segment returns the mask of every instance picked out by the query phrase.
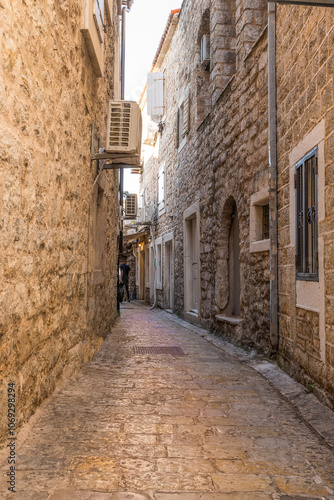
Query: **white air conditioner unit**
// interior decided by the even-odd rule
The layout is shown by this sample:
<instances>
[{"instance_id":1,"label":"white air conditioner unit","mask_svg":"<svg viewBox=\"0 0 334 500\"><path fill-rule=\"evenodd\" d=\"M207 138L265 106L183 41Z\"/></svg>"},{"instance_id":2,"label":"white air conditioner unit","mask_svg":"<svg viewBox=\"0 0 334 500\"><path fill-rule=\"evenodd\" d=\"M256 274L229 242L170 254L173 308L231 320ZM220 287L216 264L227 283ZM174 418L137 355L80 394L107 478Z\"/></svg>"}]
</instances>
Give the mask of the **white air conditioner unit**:
<instances>
[{"instance_id":1,"label":"white air conditioner unit","mask_svg":"<svg viewBox=\"0 0 334 500\"><path fill-rule=\"evenodd\" d=\"M137 205L138 207L137 200L137 194L126 194L125 197L125 217L128 218L135 219L137 216Z\"/></svg>"},{"instance_id":2,"label":"white air conditioner unit","mask_svg":"<svg viewBox=\"0 0 334 500\"><path fill-rule=\"evenodd\" d=\"M131 101L109 101L107 132L106 152L117 154L117 153L124 154L140 158L141 150L142 128L142 120L141 113L138 103Z\"/></svg>"},{"instance_id":3,"label":"white air conditioner unit","mask_svg":"<svg viewBox=\"0 0 334 500\"><path fill-rule=\"evenodd\" d=\"M202 39L201 40L201 63L203 66L207 66L209 64L210 60L210 37L207 35L203 35Z\"/></svg>"}]
</instances>

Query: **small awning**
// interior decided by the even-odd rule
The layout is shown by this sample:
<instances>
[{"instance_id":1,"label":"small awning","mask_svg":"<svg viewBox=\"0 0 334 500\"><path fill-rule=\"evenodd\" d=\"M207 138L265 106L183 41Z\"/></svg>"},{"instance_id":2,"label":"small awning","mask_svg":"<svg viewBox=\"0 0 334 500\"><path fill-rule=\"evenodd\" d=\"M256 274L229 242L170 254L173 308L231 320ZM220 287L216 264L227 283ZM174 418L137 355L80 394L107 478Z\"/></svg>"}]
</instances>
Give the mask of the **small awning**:
<instances>
[{"instance_id":1,"label":"small awning","mask_svg":"<svg viewBox=\"0 0 334 500\"><path fill-rule=\"evenodd\" d=\"M150 230L147 228L145 228L135 233L123 235L123 241L126 242L130 242L137 239L145 236L150 234Z\"/></svg>"}]
</instances>

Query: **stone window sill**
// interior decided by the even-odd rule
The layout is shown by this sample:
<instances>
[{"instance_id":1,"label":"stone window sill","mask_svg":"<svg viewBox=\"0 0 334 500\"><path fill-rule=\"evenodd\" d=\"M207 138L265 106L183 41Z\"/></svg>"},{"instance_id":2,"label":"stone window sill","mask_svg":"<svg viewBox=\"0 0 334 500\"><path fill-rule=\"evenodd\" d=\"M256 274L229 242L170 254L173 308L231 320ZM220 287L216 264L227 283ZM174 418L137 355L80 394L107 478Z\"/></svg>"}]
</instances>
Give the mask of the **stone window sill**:
<instances>
[{"instance_id":1,"label":"stone window sill","mask_svg":"<svg viewBox=\"0 0 334 500\"><path fill-rule=\"evenodd\" d=\"M270 240L268 239L264 240L255 241L250 243L250 253L261 252L269 251L270 249Z\"/></svg>"},{"instance_id":2,"label":"stone window sill","mask_svg":"<svg viewBox=\"0 0 334 500\"><path fill-rule=\"evenodd\" d=\"M236 325L240 324L243 322L243 318L230 316L220 315L216 315L215 317L219 322L223 322Z\"/></svg>"}]
</instances>

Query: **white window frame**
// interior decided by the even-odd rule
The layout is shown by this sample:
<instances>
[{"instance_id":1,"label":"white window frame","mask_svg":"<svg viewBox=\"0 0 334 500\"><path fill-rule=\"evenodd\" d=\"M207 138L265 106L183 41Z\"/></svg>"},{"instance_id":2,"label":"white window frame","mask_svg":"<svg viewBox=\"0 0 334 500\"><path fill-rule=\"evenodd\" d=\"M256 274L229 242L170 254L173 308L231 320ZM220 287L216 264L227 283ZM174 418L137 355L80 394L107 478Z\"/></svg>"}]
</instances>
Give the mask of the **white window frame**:
<instances>
[{"instance_id":1,"label":"white window frame","mask_svg":"<svg viewBox=\"0 0 334 500\"><path fill-rule=\"evenodd\" d=\"M184 308L185 315L200 316L201 302L201 264L200 241L200 207L199 202L196 202L186 209L183 214L183 227L184 249ZM197 269L198 279L197 291L198 299L198 313L192 312L193 285L191 281L191 273L190 269L191 265L190 260L192 242L189 233L189 223L194 219L196 219L197 234L197 238L196 242L198 259L198 271Z\"/></svg>"},{"instance_id":2,"label":"white window frame","mask_svg":"<svg viewBox=\"0 0 334 500\"><path fill-rule=\"evenodd\" d=\"M174 304L174 233L172 232L164 236L164 242L163 246L164 250L164 287L167 291L167 279L169 273L167 267L166 244L170 244L170 252L169 259L170 257L171 267L172 271L170 275L170 281L169 285L170 289L169 300L170 306L173 310Z\"/></svg>"},{"instance_id":3,"label":"white window frame","mask_svg":"<svg viewBox=\"0 0 334 500\"><path fill-rule=\"evenodd\" d=\"M325 129L325 120L322 120L311 130L289 154L290 174L290 201L289 205L290 225L290 242L291 248L296 254L296 212L295 169L296 163L301 160L304 156L316 146L318 147L318 221L319 233L318 235L319 281L305 281L296 279L295 283L296 289L296 307L307 310L319 313L320 356L323 362L326 358L326 338L325 305L325 273L324 269L325 245L324 237L321 231L322 222L325 218Z\"/></svg>"}]
</instances>

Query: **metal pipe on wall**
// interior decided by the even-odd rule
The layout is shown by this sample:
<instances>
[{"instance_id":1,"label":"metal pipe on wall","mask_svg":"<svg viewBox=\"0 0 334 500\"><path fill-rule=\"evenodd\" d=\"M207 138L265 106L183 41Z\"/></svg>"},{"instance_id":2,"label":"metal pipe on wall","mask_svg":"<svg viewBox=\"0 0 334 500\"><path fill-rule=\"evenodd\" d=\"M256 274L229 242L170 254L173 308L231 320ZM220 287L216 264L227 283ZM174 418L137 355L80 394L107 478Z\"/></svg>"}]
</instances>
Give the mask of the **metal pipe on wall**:
<instances>
[{"instance_id":1,"label":"metal pipe on wall","mask_svg":"<svg viewBox=\"0 0 334 500\"><path fill-rule=\"evenodd\" d=\"M121 100L124 100L125 86L125 40L126 18L126 14L127 8L123 5L121 16Z\"/></svg>"},{"instance_id":2,"label":"metal pipe on wall","mask_svg":"<svg viewBox=\"0 0 334 500\"><path fill-rule=\"evenodd\" d=\"M121 12L121 100L124 100L125 88L125 22L126 8L124 5ZM119 249L117 263L117 311L120 312L120 298L119 294L120 286L119 272L120 260L120 256L123 251L123 219L121 218L120 222L119 245ZM123 203L124 181L124 173L123 168L120 168L119 173L119 197L120 215L122 218Z\"/></svg>"},{"instance_id":3,"label":"metal pipe on wall","mask_svg":"<svg viewBox=\"0 0 334 500\"><path fill-rule=\"evenodd\" d=\"M125 40L126 18L126 14L127 8L123 5L121 16L121 100L124 100L125 90ZM124 171L121 167L119 175L120 208L120 212L122 215L123 204L124 182ZM121 254L123 251L123 221L121 218L120 227L119 250Z\"/></svg>"},{"instance_id":4,"label":"metal pipe on wall","mask_svg":"<svg viewBox=\"0 0 334 500\"><path fill-rule=\"evenodd\" d=\"M270 337L271 345L277 349L279 344L279 326L278 305L279 301L278 292L278 229L277 214L278 210L277 199L277 94L276 71L276 4L270 1L268 4L268 114L269 136L269 195L270 217Z\"/></svg>"}]
</instances>

